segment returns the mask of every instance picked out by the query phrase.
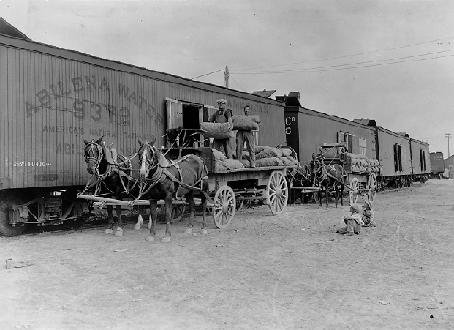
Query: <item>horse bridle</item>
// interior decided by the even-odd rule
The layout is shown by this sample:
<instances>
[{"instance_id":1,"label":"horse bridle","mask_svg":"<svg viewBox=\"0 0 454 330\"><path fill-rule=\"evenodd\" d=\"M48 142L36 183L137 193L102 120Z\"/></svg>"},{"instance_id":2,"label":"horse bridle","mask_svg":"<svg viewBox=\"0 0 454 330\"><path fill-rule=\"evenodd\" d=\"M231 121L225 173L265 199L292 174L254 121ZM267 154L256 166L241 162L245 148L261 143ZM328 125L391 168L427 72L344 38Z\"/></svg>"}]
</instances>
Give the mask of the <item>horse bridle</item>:
<instances>
[{"instance_id":1,"label":"horse bridle","mask_svg":"<svg viewBox=\"0 0 454 330\"><path fill-rule=\"evenodd\" d=\"M159 180L162 174L162 168L159 163L160 162L153 163L154 154L156 153L155 147L151 145L147 142L144 142L143 146L144 150L139 155L142 164L142 166L144 161L146 166L146 171L145 180L151 181L152 184ZM143 156L145 150L148 150L147 155L149 152L150 156L150 157ZM154 170L153 174L151 178L147 178L149 174L149 173Z\"/></svg>"},{"instance_id":2,"label":"horse bridle","mask_svg":"<svg viewBox=\"0 0 454 330\"><path fill-rule=\"evenodd\" d=\"M92 140L85 145L84 153L85 161L87 164L91 161L95 163L95 175L100 178L101 174L99 172L99 167L102 160L103 154L103 149L101 145L93 140ZM90 153L94 155L96 150L98 151L98 155L97 157L93 156L89 156Z\"/></svg>"}]
</instances>

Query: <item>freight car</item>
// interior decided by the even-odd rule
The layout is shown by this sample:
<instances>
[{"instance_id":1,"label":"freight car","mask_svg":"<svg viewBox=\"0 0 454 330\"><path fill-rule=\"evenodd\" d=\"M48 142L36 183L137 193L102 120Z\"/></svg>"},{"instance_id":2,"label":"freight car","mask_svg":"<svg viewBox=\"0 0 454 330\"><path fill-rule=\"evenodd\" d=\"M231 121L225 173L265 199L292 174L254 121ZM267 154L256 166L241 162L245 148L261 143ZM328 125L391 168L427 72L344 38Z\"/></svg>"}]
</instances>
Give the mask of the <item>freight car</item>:
<instances>
[{"instance_id":1,"label":"freight car","mask_svg":"<svg viewBox=\"0 0 454 330\"><path fill-rule=\"evenodd\" d=\"M356 119L352 121L305 108L299 103L299 92L292 92L287 95L279 96L275 99L285 104L285 125L287 145L295 149L301 162L308 162L322 145L332 143L344 143L349 153L364 155L367 158L379 160L381 166L377 180L378 188L391 185L398 186L407 185L415 179L424 181L430 172L429 155L429 147L427 143L412 139L406 133L396 133L376 125L375 120L365 119Z\"/></svg>"},{"instance_id":2,"label":"freight car","mask_svg":"<svg viewBox=\"0 0 454 330\"><path fill-rule=\"evenodd\" d=\"M77 217L87 208L75 198L77 192L87 183L88 177L83 157L83 139L89 140L103 135L106 140L114 144L120 154L128 155L136 150L137 136L147 140L155 136L157 145L165 145L165 129L183 126L198 130L200 122L209 116L217 99L226 98L233 113L241 114L243 105L250 104L251 114L258 114L262 119L261 128L266 134L258 133L258 143L266 145L285 145L285 132L275 127L284 127L284 106L279 102L266 98L139 67L105 59L20 38L0 34L0 147L0 234L10 236L20 234L27 223L41 224L56 223ZM193 144L203 144L203 140Z\"/></svg>"},{"instance_id":3,"label":"freight car","mask_svg":"<svg viewBox=\"0 0 454 330\"><path fill-rule=\"evenodd\" d=\"M431 168L429 145L428 143L411 138L410 139L411 155L412 163L413 181L417 180L421 182L427 181L432 171Z\"/></svg>"},{"instance_id":4,"label":"freight car","mask_svg":"<svg viewBox=\"0 0 454 330\"><path fill-rule=\"evenodd\" d=\"M442 152L433 152L431 153L430 154L430 159L431 173L432 177L437 178L441 178L445 170L445 166L444 157Z\"/></svg>"}]
</instances>

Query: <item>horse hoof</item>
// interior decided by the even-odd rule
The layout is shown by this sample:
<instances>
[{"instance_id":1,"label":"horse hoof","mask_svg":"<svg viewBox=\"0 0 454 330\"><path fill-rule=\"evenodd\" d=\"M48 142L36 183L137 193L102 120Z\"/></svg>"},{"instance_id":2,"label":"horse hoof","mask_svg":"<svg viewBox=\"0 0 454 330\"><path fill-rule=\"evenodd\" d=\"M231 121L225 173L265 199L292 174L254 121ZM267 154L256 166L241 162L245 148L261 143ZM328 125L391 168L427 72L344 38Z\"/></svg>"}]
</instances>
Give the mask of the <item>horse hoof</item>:
<instances>
[{"instance_id":1,"label":"horse hoof","mask_svg":"<svg viewBox=\"0 0 454 330\"><path fill-rule=\"evenodd\" d=\"M154 236L150 236L152 235L148 236L147 236L145 240L149 242L154 242L155 239Z\"/></svg>"},{"instance_id":2,"label":"horse hoof","mask_svg":"<svg viewBox=\"0 0 454 330\"><path fill-rule=\"evenodd\" d=\"M105 232L105 234L113 234L113 229L106 229Z\"/></svg>"},{"instance_id":3,"label":"horse hoof","mask_svg":"<svg viewBox=\"0 0 454 330\"><path fill-rule=\"evenodd\" d=\"M185 234L192 234L193 229L190 227L189 227L185 229Z\"/></svg>"},{"instance_id":4,"label":"horse hoof","mask_svg":"<svg viewBox=\"0 0 454 330\"><path fill-rule=\"evenodd\" d=\"M165 243L170 242L171 239L170 236L166 236L161 239L161 241Z\"/></svg>"},{"instance_id":5,"label":"horse hoof","mask_svg":"<svg viewBox=\"0 0 454 330\"><path fill-rule=\"evenodd\" d=\"M141 225L139 224L135 224L134 229L136 230L140 230L141 229Z\"/></svg>"},{"instance_id":6,"label":"horse hoof","mask_svg":"<svg viewBox=\"0 0 454 330\"><path fill-rule=\"evenodd\" d=\"M201 232L202 235L207 235L208 233L207 229L202 229Z\"/></svg>"},{"instance_id":7,"label":"horse hoof","mask_svg":"<svg viewBox=\"0 0 454 330\"><path fill-rule=\"evenodd\" d=\"M120 228L118 228L115 233L115 236L120 237L124 236L123 235L123 230Z\"/></svg>"}]
</instances>

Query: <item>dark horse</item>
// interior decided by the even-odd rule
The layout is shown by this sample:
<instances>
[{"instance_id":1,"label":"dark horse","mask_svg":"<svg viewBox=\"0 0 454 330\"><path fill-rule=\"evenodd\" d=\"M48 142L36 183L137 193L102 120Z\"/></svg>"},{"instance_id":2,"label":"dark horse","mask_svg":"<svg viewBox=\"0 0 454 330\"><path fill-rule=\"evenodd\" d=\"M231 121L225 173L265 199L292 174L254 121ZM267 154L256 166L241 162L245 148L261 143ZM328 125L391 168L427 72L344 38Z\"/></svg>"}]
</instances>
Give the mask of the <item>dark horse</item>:
<instances>
[{"instance_id":1,"label":"dark horse","mask_svg":"<svg viewBox=\"0 0 454 330\"><path fill-rule=\"evenodd\" d=\"M156 235L157 201L164 200L165 206L166 231L162 241L166 242L170 241L171 232L170 227L172 206L173 198L185 198L190 207L190 220L187 232L192 232L192 221L194 217L194 193L198 191L201 197L203 213L202 233L206 235L206 224L205 213L207 202L207 196L208 186L206 180L207 170L202 159L194 155L188 155L172 163L167 160L157 148L153 146L154 141L150 142L138 140L140 147L138 153L141 164L140 171L141 183L141 187L139 195L139 199L148 199L150 202L150 212L152 220L152 224L150 228L150 234L147 240L153 241Z\"/></svg>"},{"instance_id":2,"label":"dark horse","mask_svg":"<svg viewBox=\"0 0 454 330\"><path fill-rule=\"evenodd\" d=\"M313 186L317 186L321 188L318 192L318 195L320 206L322 206L322 193L324 190L325 194L326 206L328 206L328 193L334 190L335 194L336 208L338 205L338 201L340 196L341 205L343 206L343 197L345 182L347 176L345 171L342 165L333 163L334 164L325 164L324 160L322 155L313 155L313 158L311 162L311 166L313 179Z\"/></svg>"},{"instance_id":3,"label":"dark horse","mask_svg":"<svg viewBox=\"0 0 454 330\"><path fill-rule=\"evenodd\" d=\"M138 189L136 183L138 179L139 160L135 156L128 158L117 156L114 149L108 148L102 137L96 140L92 139L91 141L84 140L85 145L84 150L84 157L87 164L87 172L92 175L92 181L87 188L95 188L95 195L100 195L113 198L120 200L125 197L130 197L135 194L133 191ZM109 226L106 230L106 234L114 233L117 236L123 236L123 224L121 214L121 205L116 205L117 222L114 221L112 205L107 205L107 209ZM133 170L133 163L135 163L137 180L132 180Z\"/></svg>"}]
</instances>

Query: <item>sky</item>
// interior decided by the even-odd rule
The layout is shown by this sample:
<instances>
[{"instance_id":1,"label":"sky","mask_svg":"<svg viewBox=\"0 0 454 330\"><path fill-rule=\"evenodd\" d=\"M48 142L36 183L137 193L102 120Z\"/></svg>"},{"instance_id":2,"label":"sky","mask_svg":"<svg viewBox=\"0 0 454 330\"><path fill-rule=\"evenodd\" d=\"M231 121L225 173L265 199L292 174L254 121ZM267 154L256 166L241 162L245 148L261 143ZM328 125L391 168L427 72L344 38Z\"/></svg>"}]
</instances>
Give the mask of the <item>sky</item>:
<instances>
[{"instance_id":1,"label":"sky","mask_svg":"<svg viewBox=\"0 0 454 330\"><path fill-rule=\"evenodd\" d=\"M374 118L380 126L399 132L404 131L417 139L429 142L431 151L441 151L447 156L447 140L444 133L454 133L454 1L434 0L344 0L340 1L240 0L160 0L138 1L87 0L71 1L0 0L0 15L28 36L32 40L181 76L219 85L224 85L224 68L228 66L230 73L229 87L240 91L277 90L274 96L296 91L301 93L300 102L304 107L350 119L359 118ZM450 154L454 154L454 143L451 139Z\"/></svg>"}]
</instances>

